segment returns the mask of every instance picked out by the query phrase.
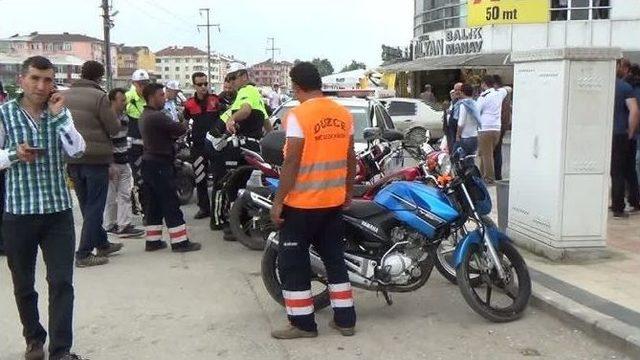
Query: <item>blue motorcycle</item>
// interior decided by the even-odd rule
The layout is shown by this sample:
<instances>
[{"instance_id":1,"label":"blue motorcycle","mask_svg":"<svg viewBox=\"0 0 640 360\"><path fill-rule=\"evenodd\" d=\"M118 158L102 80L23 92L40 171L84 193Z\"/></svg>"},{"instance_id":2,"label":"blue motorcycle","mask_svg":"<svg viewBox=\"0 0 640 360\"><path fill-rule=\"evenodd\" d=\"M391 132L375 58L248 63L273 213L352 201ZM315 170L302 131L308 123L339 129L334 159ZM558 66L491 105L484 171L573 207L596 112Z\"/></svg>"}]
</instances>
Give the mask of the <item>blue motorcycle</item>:
<instances>
[{"instance_id":1,"label":"blue motorcycle","mask_svg":"<svg viewBox=\"0 0 640 360\"><path fill-rule=\"evenodd\" d=\"M527 306L531 293L531 282L526 264L508 237L497 229L494 223L487 218L492 206L489 194L471 158L461 158L460 153L455 153L452 160L456 177L446 188L440 189L417 182L398 181L390 184L379 192L372 201L355 201L343 214L345 229L345 258L352 286L382 293L388 304L392 304L390 293L414 291L423 286L430 277L436 257L436 250L442 241L457 233L466 234L455 246L451 262L456 271L457 283L464 298L471 308L487 319L496 322L508 322L520 318ZM273 232L269 237L262 260L262 277L267 290L275 300L284 305L278 271L278 232ZM330 305L325 267L313 246L309 253L312 272L312 287L315 308L320 309ZM249 193L253 202L266 209L271 207L270 200L256 193Z\"/></svg>"}]
</instances>

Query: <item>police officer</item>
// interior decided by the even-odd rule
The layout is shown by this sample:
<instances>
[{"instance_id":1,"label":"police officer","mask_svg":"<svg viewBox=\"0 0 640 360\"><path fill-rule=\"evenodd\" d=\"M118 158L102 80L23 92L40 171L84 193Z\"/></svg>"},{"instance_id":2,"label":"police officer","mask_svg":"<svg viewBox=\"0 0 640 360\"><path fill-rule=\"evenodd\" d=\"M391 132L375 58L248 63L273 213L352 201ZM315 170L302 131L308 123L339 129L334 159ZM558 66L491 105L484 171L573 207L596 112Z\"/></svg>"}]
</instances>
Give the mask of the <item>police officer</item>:
<instances>
[{"instance_id":1,"label":"police officer","mask_svg":"<svg viewBox=\"0 0 640 360\"><path fill-rule=\"evenodd\" d=\"M139 69L132 74L132 84L130 90L125 94L126 100L126 114L129 118L129 124L128 139L131 145L129 152L129 160L134 180L133 197L132 205L134 214L136 214L144 211L144 202L141 195L143 182L141 174L141 167L143 148L143 143L139 128L139 120L146 104L142 95L143 89L150 81L149 75L145 70Z\"/></svg>"},{"instance_id":2,"label":"police officer","mask_svg":"<svg viewBox=\"0 0 640 360\"><path fill-rule=\"evenodd\" d=\"M241 146L254 151L260 152L259 139L262 138L267 120L266 110L259 91L256 87L250 84L247 70L241 63L233 63L230 68L227 77L236 93L235 99L229 108L221 117L226 123L227 132L238 135L242 142ZM235 194L223 194L223 180L228 171L232 170L243 163L237 144L229 143L226 147L216 152L213 157L214 190L211 203L212 215L210 226L212 230L222 230L227 223L226 216L228 202L234 200Z\"/></svg>"},{"instance_id":3,"label":"police officer","mask_svg":"<svg viewBox=\"0 0 640 360\"><path fill-rule=\"evenodd\" d=\"M284 299L290 325L282 330L272 331L272 337L279 339L290 339L317 336L317 328L314 318L314 303L310 286L310 271L309 248L312 244L319 252L327 270L331 303L334 310L334 318L329 325L345 336L354 335L356 317L351 287L344 258L343 241L342 208L350 203L356 164L353 141L353 120L349 111L331 99L323 97L321 89L321 78L316 67L307 61L294 66L290 73L295 94L301 105L291 110L285 120L286 138L284 161L280 177L280 183L271 212L272 221L281 226L278 259L278 264Z\"/></svg>"},{"instance_id":4,"label":"police officer","mask_svg":"<svg viewBox=\"0 0 640 360\"><path fill-rule=\"evenodd\" d=\"M196 91L193 97L187 100L185 104L184 118L193 120L191 137L192 141L191 154L195 176L199 210L195 216L195 219L202 219L210 216L210 205L208 193L208 178L210 157L206 151L205 140L208 131L212 131L219 134L224 131L224 125L220 119L220 101L218 95L209 93L209 84L207 79L207 75L201 72L197 72L192 75L192 82Z\"/></svg>"},{"instance_id":5,"label":"police officer","mask_svg":"<svg viewBox=\"0 0 640 360\"><path fill-rule=\"evenodd\" d=\"M166 248L167 244L162 240L163 220L166 225L171 243L172 252L186 252L200 250L201 244L189 241L183 214L179 207L174 167L174 151L173 147L175 140L186 133L187 125L183 122L175 122L162 111L165 103L165 95L161 84L154 83L146 85L143 91L143 96L147 104L144 109L140 121L140 130L145 144L142 165L142 174L145 184L143 190L146 203L145 214L146 240L145 251L156 251Z\"/></svg>"}]
</instances>

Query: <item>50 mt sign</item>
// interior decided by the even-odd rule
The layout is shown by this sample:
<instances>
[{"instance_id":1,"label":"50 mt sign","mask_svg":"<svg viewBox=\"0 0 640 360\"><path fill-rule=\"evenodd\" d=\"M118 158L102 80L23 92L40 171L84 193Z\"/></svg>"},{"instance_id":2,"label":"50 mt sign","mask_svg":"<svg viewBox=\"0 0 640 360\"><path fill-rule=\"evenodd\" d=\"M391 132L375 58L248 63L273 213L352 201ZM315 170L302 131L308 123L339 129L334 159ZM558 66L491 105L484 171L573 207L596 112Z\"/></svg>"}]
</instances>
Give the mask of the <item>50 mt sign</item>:
<instances>
[{"instance_id":1,"label":"50 mt sign","mask_svg":"<svg viewBox=\"0 0 640 360\"><path fill-rule=\"evenodd\" d=\"M549 0L474 0L468 2L468 27L496 24L538 23L544 23L549 21Z\"/></svg>"},{"instance_id":2,"label":"50 mt sign","mask_svg":"<svg viewBox=\"0 0 640 360\"><path fill-rule=\"evenodd\" d=\"M486 7L486 21L493 21L502 19L505 20L513 20L517 21L518 17L518 9L507 10L503 10L498 6L491 7Z\"/></svg>"}]
</instances>

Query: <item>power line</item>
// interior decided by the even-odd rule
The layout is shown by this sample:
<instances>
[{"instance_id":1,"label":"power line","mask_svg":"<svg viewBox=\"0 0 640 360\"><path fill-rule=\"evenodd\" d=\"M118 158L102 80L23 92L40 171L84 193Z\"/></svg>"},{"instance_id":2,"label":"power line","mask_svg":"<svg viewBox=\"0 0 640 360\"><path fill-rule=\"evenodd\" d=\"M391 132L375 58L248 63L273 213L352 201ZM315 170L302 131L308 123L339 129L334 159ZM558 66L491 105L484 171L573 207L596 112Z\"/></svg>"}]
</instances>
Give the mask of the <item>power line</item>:
<instances>
[{"instance_id":1,"label":"power line","mask_svg":"<svg viewBox=\"0 0 640 360\"><path fill-rule=\"evenodd\" d=\"M281 53L281 49L279 48L275 48L275 38L273 37L268 37L267 40L271 42L271 43L270 47L266 49L267 52L271 51L272 56L271 57L272 62L275 62L275 52L277 51L279 55Z\"/></svg>"},{"instance_id":2,"label":"power line","mask_svg":"<svg viewBox=\"0 0 640 360\"><path fill-rule=\"evenodd\" d=\"M220 24L210 24L210 8L200 8L201 15L203 11L206 11L206 16L207 24L197 25L198 28L202 27L206 27L207 31L207 61L208 77L209 81L212 81L211 74L211 40L210 31L212 27L216 27L220 31Z\"/></svg>"}]
</instances>

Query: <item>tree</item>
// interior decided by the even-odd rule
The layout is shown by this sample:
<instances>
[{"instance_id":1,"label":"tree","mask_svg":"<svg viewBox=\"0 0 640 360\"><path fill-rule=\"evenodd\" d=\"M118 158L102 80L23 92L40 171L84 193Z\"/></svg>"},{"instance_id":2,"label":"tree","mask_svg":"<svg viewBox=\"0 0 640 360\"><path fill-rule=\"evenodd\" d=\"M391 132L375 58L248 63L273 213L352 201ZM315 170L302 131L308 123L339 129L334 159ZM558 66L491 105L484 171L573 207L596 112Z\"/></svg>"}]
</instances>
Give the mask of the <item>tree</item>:
<instances>
[{"instance_id":1,"label":"tree","mask_svg":"<svg viewBox=\"0 0 640 360\"><path fill-rule=\"evenodd\" d=\"M330 75L334 73L334 69L331 63L328 59L314 58L311 62L312 64L316 66L319 72L320 76L325 76ZM303 61L299 59L295 59L293 63L294 63L294 66L302 62L304 62Z\"/></svg>"},{"instance_id":2,"label":"tree","mask_svg":"<svg viewBox=\"0 0 640 360\"><path fill-rule=\"evenodd\" d=\"M348 65L344 66L341 71L341 72L345 72L360 69L366 69L367 67L365 63L361 62L357 62L356 60L352 60L352 62Z\"/></svg>"},{"instance_id":3,"label":"tree","mask_svg":"<svg viewBox=\"0 0 640 360\"><path fill-rule=\"evenodd\" d=\"M334 69L330 61L327 59L314 58L311 62L313 64L317 67L321 77L325 76L330 75L334 73Z\"/></svg>"}]
</instances>

